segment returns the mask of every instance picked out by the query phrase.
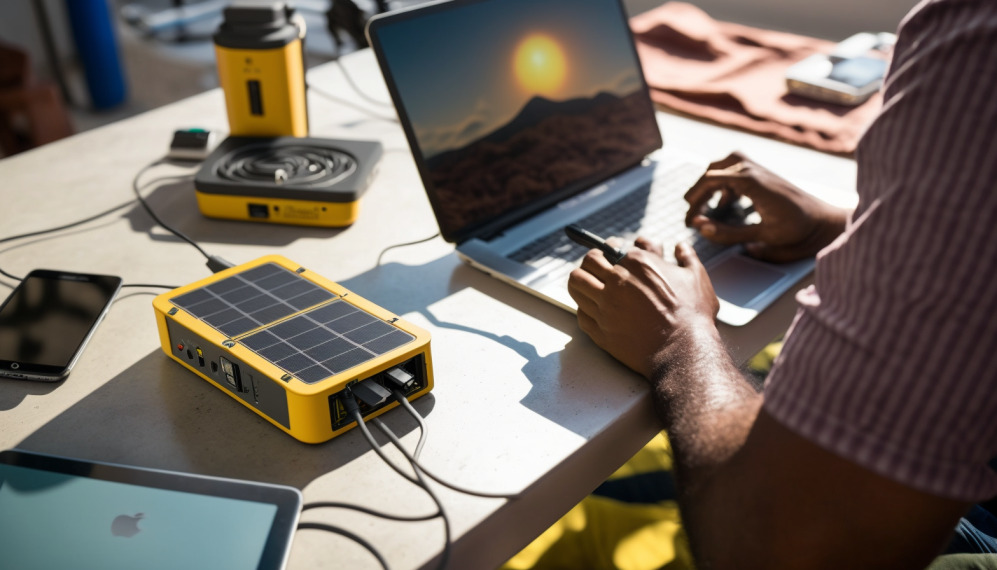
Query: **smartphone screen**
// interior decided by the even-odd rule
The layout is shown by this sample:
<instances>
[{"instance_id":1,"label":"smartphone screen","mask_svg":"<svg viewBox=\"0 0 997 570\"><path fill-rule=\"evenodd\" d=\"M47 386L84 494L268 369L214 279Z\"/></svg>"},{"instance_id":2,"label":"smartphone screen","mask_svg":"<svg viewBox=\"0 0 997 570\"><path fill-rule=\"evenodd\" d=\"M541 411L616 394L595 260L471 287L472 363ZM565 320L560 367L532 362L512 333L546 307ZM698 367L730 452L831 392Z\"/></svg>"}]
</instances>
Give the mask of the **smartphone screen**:
<instances>
[{"instance_id":1,"label":"smartphone screen","mask_svg":"<svg viewBox=\"0 0 997 570\"><path fill-rule=\"evenodd\" d=\"M856 88L862 88L873 83L881 81L885 75L888 65L886 61L882 59L866 57L854 57L840 60L834 63L827 78L841 82Z\"/></svg>"},{"instance_id":2,"label":"smartphone screen","mask_svg":"<svg viewBox=\"0 0 997 570\"><path fill-rule=\"evenodd\" d=\"M22 281L0 307L0 376L26 379L56 381L65 378L97 325L103 317L120 288L122 279L113 276L81 274L47 270L34 270Z\"/></svg>"}]
</instances>

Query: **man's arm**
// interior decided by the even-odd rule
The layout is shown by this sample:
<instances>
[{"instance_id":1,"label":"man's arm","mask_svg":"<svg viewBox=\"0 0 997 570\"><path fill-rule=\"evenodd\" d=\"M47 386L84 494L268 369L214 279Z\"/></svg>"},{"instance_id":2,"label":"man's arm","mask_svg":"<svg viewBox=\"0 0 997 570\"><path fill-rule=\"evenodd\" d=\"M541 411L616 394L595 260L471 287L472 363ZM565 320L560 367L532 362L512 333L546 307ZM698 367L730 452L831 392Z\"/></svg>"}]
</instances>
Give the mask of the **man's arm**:
<instances>
[{"instance_id":1,"label":"man's arm","mask_svg":"<svg viewBox=\"0 0 997 570\"><path fill-rule=\"evenodd\" d=\"M612 267L599 252L592 251L572 276L570 289L579 306L579 325L602 347L651 381L657 408L674 451L682 514L699 568L920 568L939 552L967 504L920 493L869 472L788 431L761 411L762 398L731 361L713 323L717 303L703 265L688 246L676 247L677 266L664 262L650 243L641 240L620 264Z\"/></svg>"}]
</instances>

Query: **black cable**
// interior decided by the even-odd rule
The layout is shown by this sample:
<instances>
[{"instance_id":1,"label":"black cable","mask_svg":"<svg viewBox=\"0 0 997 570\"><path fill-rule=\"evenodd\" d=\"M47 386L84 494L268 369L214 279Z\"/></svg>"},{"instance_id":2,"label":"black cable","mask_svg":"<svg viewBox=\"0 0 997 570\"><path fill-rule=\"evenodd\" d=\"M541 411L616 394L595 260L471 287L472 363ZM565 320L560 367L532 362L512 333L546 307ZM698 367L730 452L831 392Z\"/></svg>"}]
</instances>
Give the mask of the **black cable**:
<instances>
[{"instance_id":1,"label":"black cable","mask_svg":"<svg viewBox=\"0 0 997 570\"><path fill-rule=\"evenodd\" d=\"M438 231L437 233L431 236L414 241L391 245L383 249L378 256L376 265L381 266L383 256L390 250L431 241L441 235Z\"/></svg>"},{"instance_id":2,"label":"black cable","mask_svg":"<svg viewBox=\"0 0 997 570\"><path fill-rule=\"evenodd\" d=\"M345 503L333 502L313 502L302 505L302 511L320 508L338 508L352 510L373 516L390 520L409 522L415 522L431 520L440 516L439 512L426 515L420 515L408 516L391 514L378 511L357 505Z\"/></svg>"},{"instance_id":3,"label":"black cable","mask_svg":"<svg viewBox=\"0 0 997 570\"><path fill-rule=\"evenodd\" d=\"M0 268L0 274L10 279L17 281L21 281L24 279L23 278L13 275Z\"/></svg>"},{"instance_id":4,"label":"black cable","mask_svg":"<svg viewBox=\"0 0 997 570\"><path fill-rule=\"evenodd\" d=\"M351 410L349 405L346 405L347 411L356 422L358 427L374 452L391 468L402 477L415 485L420 486L419 475L418 470L413 467L416 476L410 475L392 461L385 453L373 437L362 416L356 406L352 406L356 411ZM353 398L348 395L344 400L344 404Z\"/></svg>"},{"instance_id":5,"label":"black cable","mask_svg":"<svg viewBox=\"0 0 997 570\"><path fill-rule=\"evenodd\" d=\"M466 488L449 482L441 478L430 471L419 461L416 454L409 454L402 446L400 441L387 426L382 423L379 419L375 418L372 423L383 432L414 467L441 485L455 491L474 496L485 498L502 498L511 500L518 499L520 495L515 494L484 492ZM420 443L428 433L428 427L423 418L414 408L401 392L396 389L391 389L392 395L419 425L422 432ZM417 445L417 452L422 449Z\"/></svg>"},{"instance_id":6,"label":"black cable","mask_svg":"<svg viewBox=\"0 0 997 570\"><path fill-rule=\"evenodd\" d=\"M207 260L207 267L214 273L233 267L235 265L217 255L209 255L202 247L180 231L165 223L152 209L141 194L139 181L142 175L152 168L161 164L171 162L166 159L158 159L150 163L140 169L133 179L132 186L135 195L139 202L154 221L162 227L189 244L199 251Z\"/></svg>"},{"instance_id":7,"label":"black cable","mask_svg":"<svg viewBox=\"0 0 997 570\"><path fill-rule=\"evenodd\" d=\"M130 199L126 202L120 204L104 211L81 220L53 228L25 233L0 239L0 243L42 235L71 228L100 218L131 205L135 201Z\"/></svg>"},{"instance_id":8,"label":"black cable","mask_svg":"<svg viewBox=\"0 0 997 570\"><path fill-rule=\"evenodd\" d=\"M133 204L135 200L130 200L108 209L80 220L66 224L57 227L20 234L0 239L0 244L11 241L43 235L71 228L96 220ZM11 274L0 268L0 274L13 280L22 282L23 278Z\"/></svg>"},{"instance_id":9,"label":"black cable","mask_svg":"<svg viewBox=\"0 0 997 570\"><path fill-rule=\"evenodd\" d=\"M341 535L351 540L364 548L374 556L385 570L389 570L389 567L384 557L368 542L359 536L339 527L322 523L300 522L297 527L298 530L311 529L323 530L329 532Z\"/></svg>"},{"instance_id":10,"label":"black cable","mask_svg":"<svg viewBox=\"0 0 997 570\"><path fill-rule=\"evenodd\" d=\"M349 106L373 118L396 123L398 122L397 118L384 115L374 112L348 100L339 97L315 87L313 84L309 83L307 85L309 91L317 94L335 103Z\"/></svg>"},{"instance_id":11,"label":"black cable","mask_svg":"<svg viewBox=\"0 0 997 570\"><path fill-rule=\"evenodd\" d=\"M392 102L379 100L372 97L362 90L354 80L346 68L342 63L340 58L338 57L333 60L334 62L339 68L347 82L353 90L365 100L373 104L385 107L392 107L394 106Z\"/></svg>"},{"instance_id":12,"label":"black cable","mask_svg":"<svg viewBox=\"0 0 997 570\"><path fill-rule=\"evenodd\" d=\"M133 190L139 202L149 214L158 224L192 245L208 259L208 266L215 272L231 267L233 264L217 256L212 256L206 253L200 246L184 235L164 223L154 212L140 193L139 179L144 173L156 166L169 162L165 159L159 159L144 166L134 177L132 183ZM133 204L135 200L129 200L101 212L74 222L51 228L0 238L0 244L16 240L49 234L79 226L106 216ZM150 284L126 284L121 287L146 287L170 289L177 288L173 286ZM0 268L0 275L16 281L22 281L23 279ZM170 176L154 179L158 181L189 178L189 176Z\"/></svg>"},{"instance_id":13,"label":"black cable","mask_svg":"<svg viewBox=\"0 0 997 570\"><path fill-rule=\"evenodd\" d=\"M159 288L172 290L178 288L178 286L169 285L151 284L147 284L137 283L135 284L124 284L120 287L125 288L129 287L140 288Z\"/></svg>"},{"instance_id":14,"label":"black cable","mask_svg":"<svg viewBox=\"0 0 997 570\"><path fill-rule=\"evenodd\" d=\"M153 168L167 162L165 159L159 159L142 167L133 179L132 188L136 197L145 210L156 223L177 237L191 245L201 253L204 257L210 261L212 256L207 253L203 248L186 235L167 224L154 212L140 192L139 180L144 173Z\"/></svg>"},{"instance_id":15,"label":"black cable","mask_svg":"<svg viewBox=\"0 0 997 570\"><path fill-rule=\"evenodd\" d=\"M440 560L439 569L445 569L450 558L451 540L451 527L449 519L444 509L441 501L422 476L418 467L415 463L410 461L411 466L415 474L414 480L387 458L365 424L364 420L358 406L348 390L343 402L347 412L357 424L371 448L395 471L424 490L436 505L444 528L444 545ZM407 459L412 456L403 451Z\"/></svg>"}]
</instances>

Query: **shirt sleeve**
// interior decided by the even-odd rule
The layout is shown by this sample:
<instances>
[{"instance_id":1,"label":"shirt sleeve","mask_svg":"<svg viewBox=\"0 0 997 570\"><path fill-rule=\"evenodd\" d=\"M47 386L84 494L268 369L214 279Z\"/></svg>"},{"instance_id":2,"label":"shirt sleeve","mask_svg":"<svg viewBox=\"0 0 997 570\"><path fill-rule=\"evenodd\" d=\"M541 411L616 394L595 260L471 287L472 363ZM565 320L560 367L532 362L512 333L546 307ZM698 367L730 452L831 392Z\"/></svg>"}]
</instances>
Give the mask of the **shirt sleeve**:
<instances>
[{"instance_id":1,"label":"shirt sleeve","mask_svg":"<svg viewBox=\"0 0 997 570\"><path fill-rule=\"evenodd\" d=\"M997 453L997 147L997 1L924 1L902 24L885 89L883 110L864 136L857 149L859 205L845 233L818 256L814 286L798 294L800 310L765 386L765 409L775 420L819 445L870 470L915 489L959 500L978 501L997 495L997 473L990 465Z\"/></svg>"}]
</instances>

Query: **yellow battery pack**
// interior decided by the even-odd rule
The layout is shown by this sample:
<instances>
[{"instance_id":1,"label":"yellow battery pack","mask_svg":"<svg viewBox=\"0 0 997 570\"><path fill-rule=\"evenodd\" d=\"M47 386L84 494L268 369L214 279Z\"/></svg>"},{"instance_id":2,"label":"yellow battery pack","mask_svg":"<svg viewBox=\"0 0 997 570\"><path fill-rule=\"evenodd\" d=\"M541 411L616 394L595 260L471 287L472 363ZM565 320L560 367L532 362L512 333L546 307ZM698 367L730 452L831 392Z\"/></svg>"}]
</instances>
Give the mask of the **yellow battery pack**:
<instances>
[{"instance_id":1,"label":"yellow battery pack","mask_svg":"<svg viewBox=\"0 0 997 570\"><path fill-rule=\"evenodd\" d=\"M354 397L353 391L386 395L395 388L411 401L434 388L429 333L365 299L283 257L272 255L225 270L205 279L158 296L153 302L163 351L174 360L298 440L308 443L322 443L355 426L343 406L343 398ZM368 420L400 405L391 397L361 399L360 410Z\"/></svg>"},{"instance_id":2,"label":"yellow battery pack","mask_svg":"<svg viewBox=\"0 0 997 570\"><path fill-rule=\"evenodd\" d=\"M253 4L244 2L225 7L222 25L214 36L215 50L219 81L224 93L231 134L241 136L308 136L308 122L303 42L305 34L304 20L293 8L281 2L266 4Z\"/></svg>"}]
</instances>

